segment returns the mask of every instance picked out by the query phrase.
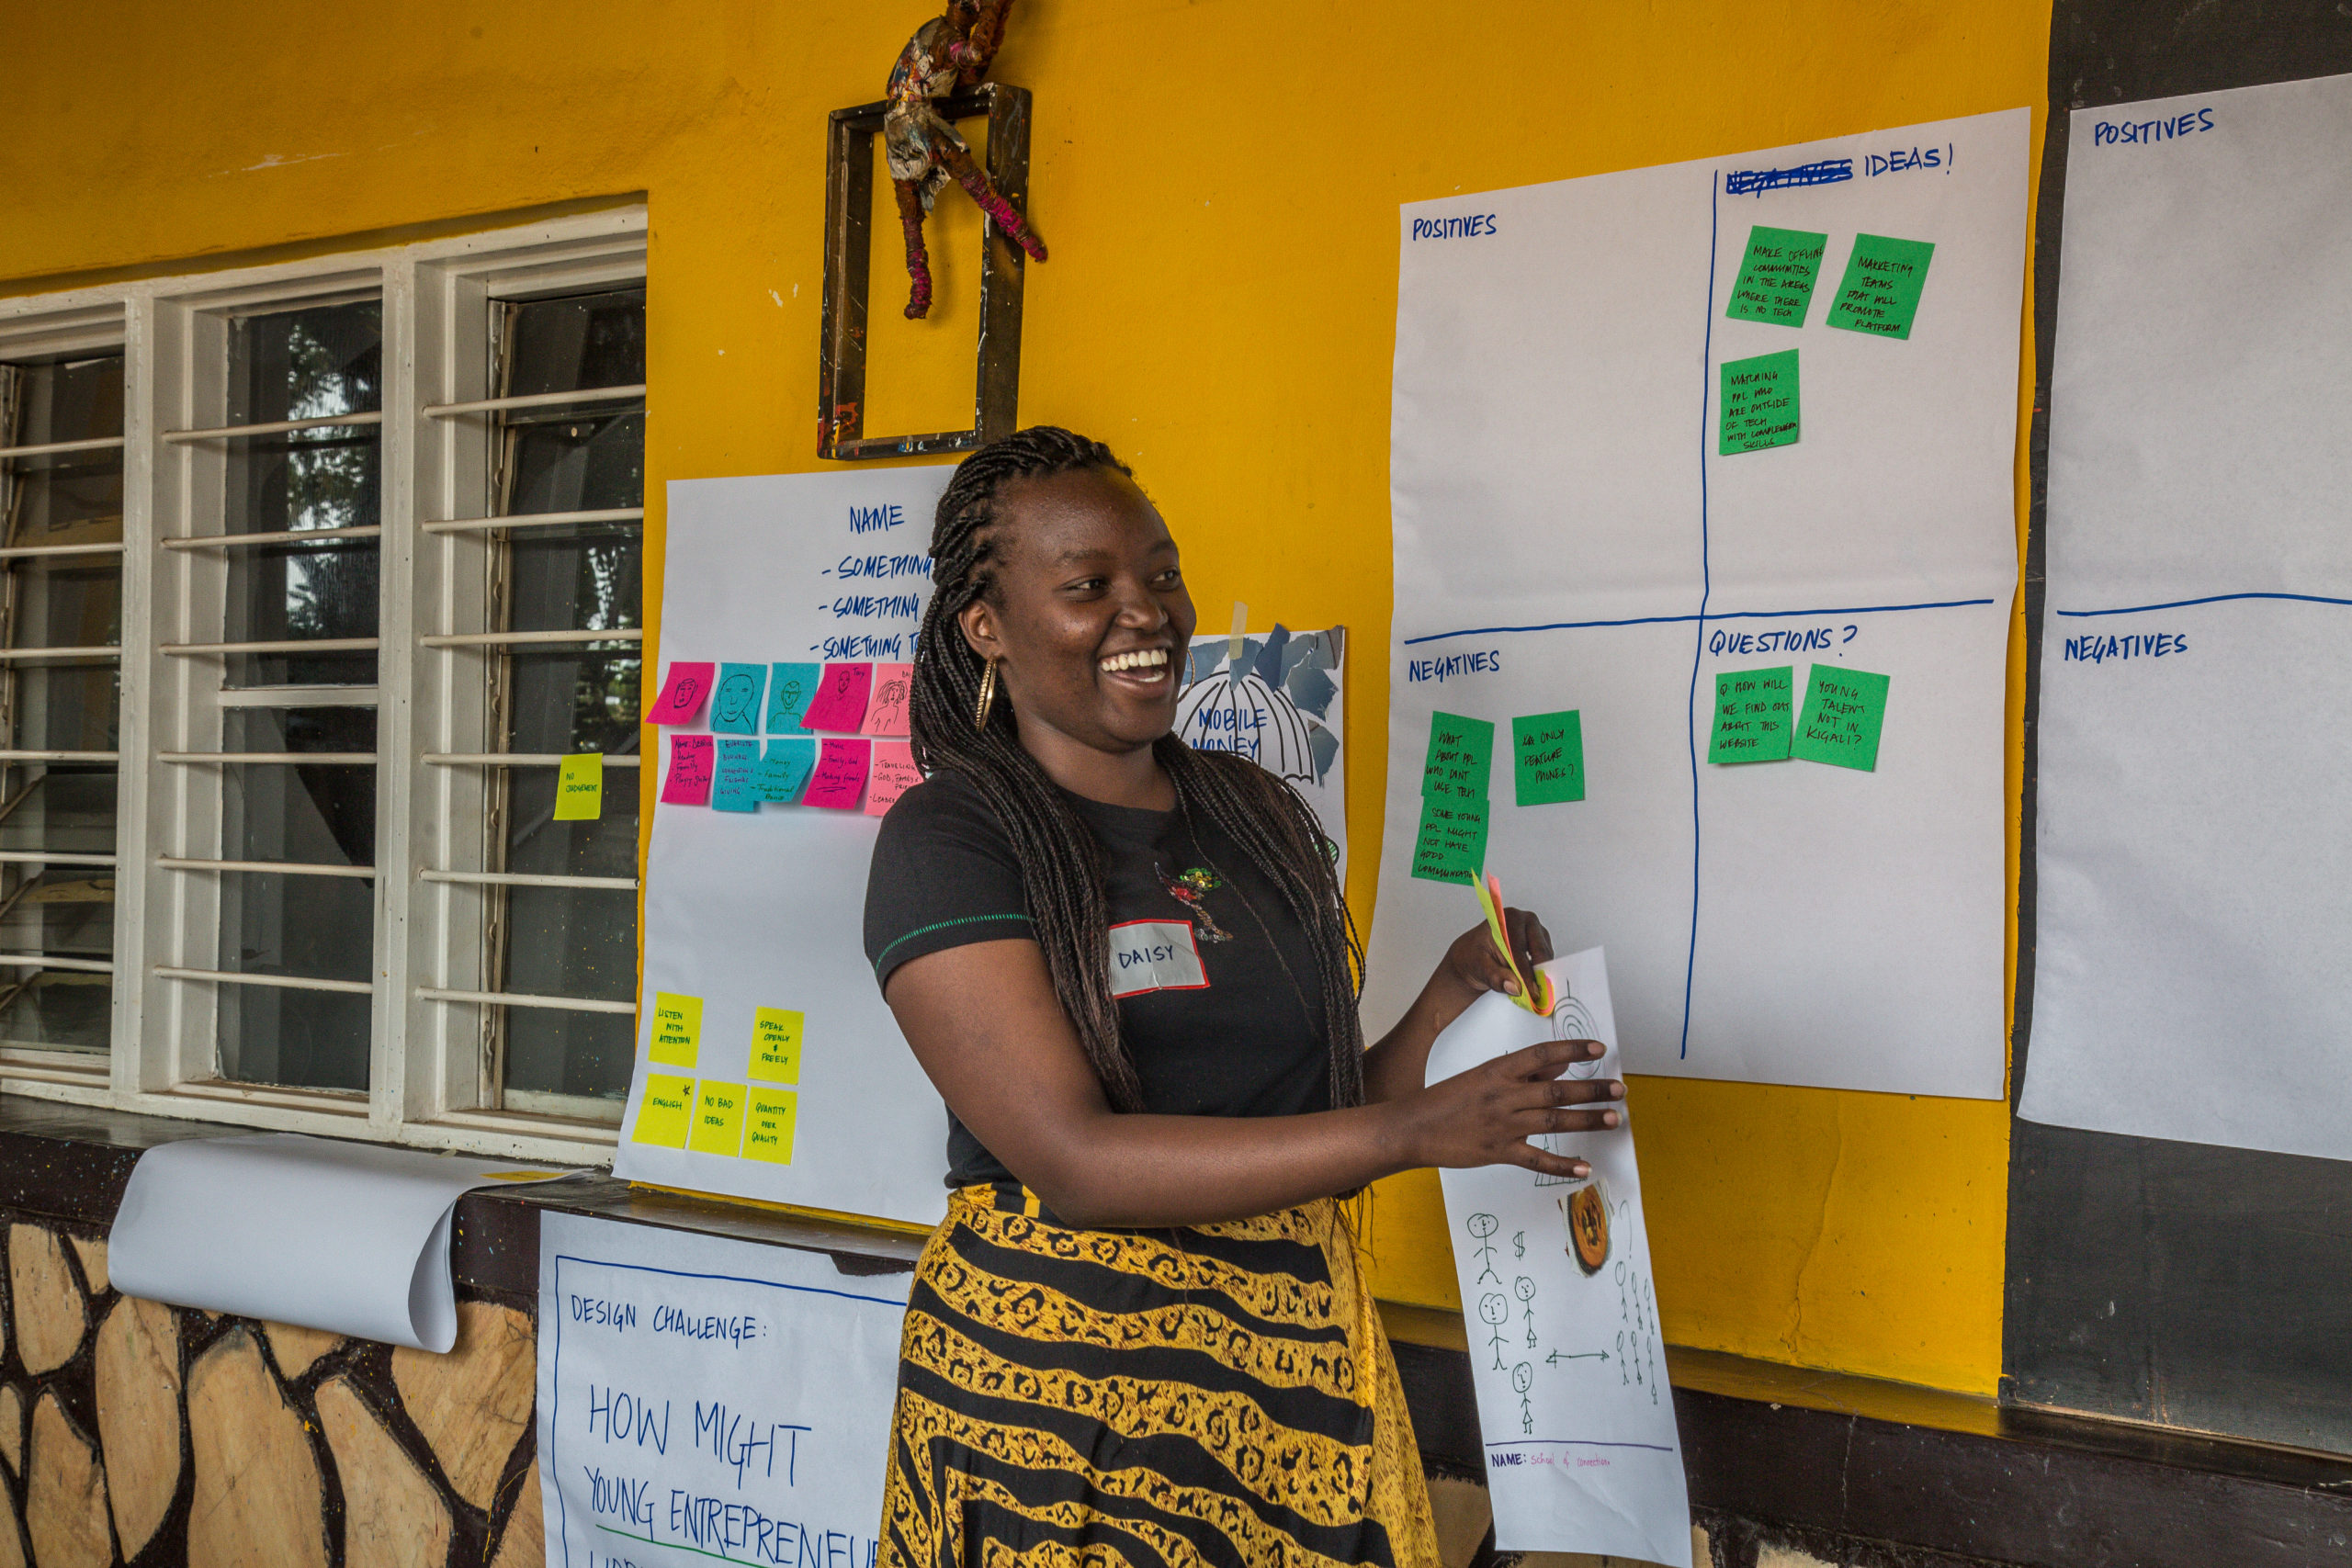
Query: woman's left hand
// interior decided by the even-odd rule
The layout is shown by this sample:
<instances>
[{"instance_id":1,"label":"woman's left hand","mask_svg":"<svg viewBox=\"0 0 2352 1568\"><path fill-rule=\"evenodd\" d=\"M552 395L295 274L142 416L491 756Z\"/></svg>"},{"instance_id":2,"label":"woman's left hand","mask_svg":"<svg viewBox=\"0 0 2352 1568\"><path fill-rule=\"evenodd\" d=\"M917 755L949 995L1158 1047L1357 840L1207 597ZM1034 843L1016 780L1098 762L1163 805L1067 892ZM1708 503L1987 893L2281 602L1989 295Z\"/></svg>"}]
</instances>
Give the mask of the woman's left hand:
<instances>
[{"instance_id":1,"label":"woman's left hand","mask_svg":"<svg viewBox=\"0 0 2352 1568\"><path fill-rule=\"evenodd\" d=\"M1439 970L1439 976L1468 988L1474 994L1492 990L1518 998L1522 988L1494 942L1488 926L1482 922L1461 935L1452 943ZM1506 908L1503 919L1521 973L1532 978L1534 968L1555 957L1551 936L1532 911Z\"/></svg>"}]
</instances>

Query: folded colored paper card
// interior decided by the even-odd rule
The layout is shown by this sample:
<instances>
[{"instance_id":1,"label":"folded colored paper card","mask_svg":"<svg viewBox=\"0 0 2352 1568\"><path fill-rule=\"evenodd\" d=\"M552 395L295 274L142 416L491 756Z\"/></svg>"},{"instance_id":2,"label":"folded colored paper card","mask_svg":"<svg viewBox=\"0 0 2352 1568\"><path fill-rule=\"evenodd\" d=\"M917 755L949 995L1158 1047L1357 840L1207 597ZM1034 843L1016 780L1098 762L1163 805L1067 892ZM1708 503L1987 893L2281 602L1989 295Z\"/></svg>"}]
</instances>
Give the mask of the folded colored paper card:
<instances>
[{"instance_id":1,"label":"folded colored paper card","mask_svg":"<svg viewBox=\"0 0 2352 1568\"><path fill-rule=\"evenodd\" d=\"M874 666L868 662L826 664L816 694L804 713L801 723L804 730L856 733L865 718L873 684Z\"/></svg>"},{"instance_id":2,"label":"folded colored paper card","mask_svg":"<svg viewBox=\"0 0 2352 1568\"><path fill-rule=\"evenodd\" d=\"M708 804L712 786L714 761L714 738L707 734L675 734L671 737L672 756L670 768L660 798L664 803L684 806L703 806Z\"/></svg>"},{"instance_id":3,"label":"folded colored paper card","mask_svg":"<svg viewBox=\"0 0 2352 1568\"><path fill-rule=\"evenodd\" d=\"M755 663L722 663L719 668L716 691L711 705L710 728L714 733L753 735L759 732L767 666Z\"/></svg>"},{"instance_id":4,"label":"folded colored paper card","mask_svg":"<svg viewBox=\"0 0 2352 1568\"><path fill-rule=\"evenodd\" d=\"M667 678L645 716L648 723L662 726L674 726L692 722L710 694L716 666L714 662L676 661L672 664Z\"/></svg>"}]
</instances>

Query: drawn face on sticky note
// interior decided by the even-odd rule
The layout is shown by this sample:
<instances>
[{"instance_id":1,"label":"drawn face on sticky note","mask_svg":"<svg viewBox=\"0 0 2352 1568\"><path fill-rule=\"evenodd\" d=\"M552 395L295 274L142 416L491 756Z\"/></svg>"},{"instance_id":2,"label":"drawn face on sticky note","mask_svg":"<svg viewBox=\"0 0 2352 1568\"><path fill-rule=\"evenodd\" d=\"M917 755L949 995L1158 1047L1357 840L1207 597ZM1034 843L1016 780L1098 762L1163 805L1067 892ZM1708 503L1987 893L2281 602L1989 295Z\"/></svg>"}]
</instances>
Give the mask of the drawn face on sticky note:
<instances>
[{"instance_id":1,"label":"drawn face on sticky note","mask_svg":"<svg viewBox=\"0 0 2352 1568\"><path fill-rule=\"evenodd\" d=\"M669 677L646 715L647 721L658 725L680 725L690 721L701 708L708 694L716 666L711 662L683 661L672 664Z\"/></svg>"},{"instance_id":2,"label":"drawn face on sticky note","mask_svg":"<svg viewBox=\"0 0 2352 1568\"><path fill-rule=\"evenodd\" d=\"M759 727L761 699L767 671L763 665L729 663L722 666L712 705L711 728L714 731L740 735L756 734Z\"/></svg>"}]
</instances>

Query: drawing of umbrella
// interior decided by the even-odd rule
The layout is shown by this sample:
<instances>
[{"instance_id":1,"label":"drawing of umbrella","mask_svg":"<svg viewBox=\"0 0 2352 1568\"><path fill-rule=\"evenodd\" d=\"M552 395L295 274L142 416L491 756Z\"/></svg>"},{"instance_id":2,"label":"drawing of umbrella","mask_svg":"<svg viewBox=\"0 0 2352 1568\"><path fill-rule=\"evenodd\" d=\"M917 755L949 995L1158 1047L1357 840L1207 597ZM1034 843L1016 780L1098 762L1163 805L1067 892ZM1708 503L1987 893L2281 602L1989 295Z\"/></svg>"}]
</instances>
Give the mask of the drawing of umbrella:
<instances>
[{"instance_id":1,"label":"drawing of umbrella","mask_svg":"<svg viewBox=\"0 0 2352 1568\"><path fill-rule=\"evenodd\" d=\"M1177 734L1197 749L1238 751L1285 780L1312 784L1318 777L1312 722L1283 690L1271 683L1259 671L1271 668L1278 676L1288 633L1279 626L1253 665L1244 666L1244 606L1237 604L1236 626L1224 667L1196 682L1182 696L1176 715Z\"/></svg>"}]
</instances>

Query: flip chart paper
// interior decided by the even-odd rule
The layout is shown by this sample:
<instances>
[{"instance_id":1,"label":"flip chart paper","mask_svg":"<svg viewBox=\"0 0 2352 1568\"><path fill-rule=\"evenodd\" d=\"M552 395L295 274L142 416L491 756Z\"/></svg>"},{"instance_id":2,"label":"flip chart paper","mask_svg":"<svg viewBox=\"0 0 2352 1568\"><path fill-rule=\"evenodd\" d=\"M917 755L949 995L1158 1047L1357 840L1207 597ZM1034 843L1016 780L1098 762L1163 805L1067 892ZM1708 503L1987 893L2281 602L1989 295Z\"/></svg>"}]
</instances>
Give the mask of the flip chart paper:
<instances>
[{"instance_id":1,"label":"flip chart paper","mask_svg":"<svg viewBox=\"0 0 2352 1568\"><path fill-rule=\"evenodd\" d=\"M746 736L759 733L763 697L768 671L764 665L753 663L721 663L716 691L711 705L710 729L715 733Z\"/></svg>"},{"instance_id":2,"label":"flip chart paper","mask_svg":"<svg viewBox=\"0 0 2352 1568\"><path fill-rule=\"evenodd\" d=\"M761 800L780 804L797 803L817 761L817 741L811 737L768 739L765 752L755 771L755 783Z\"/></svg>"},{"instance_id":3,"label":"flip chart paper","mask_svg":"<svg viewBox=\"0 0 2352 1568\"><path fill-rule=\"evenodd\" d=\"M732 1156L741 1152L745 1084L703 1080L698 1084L694 1118L687 1146L695 1152Z\"/></svg>"},{"instance_id":4,"label":"flip chart paper","mask_svg":"<svg viewBox=\"0 0 2352 1568\"><path fill-rule=\"evenodd\" d=\"M874 741L865 812L870 816L882 817L905 791L922 781L907 742Z\"/></svg>"},{"instance_id":5,"label":"flip chart paper","mask_svg":"<svg viewBox=\"0 0 2352 1568\"><path fill-rule=\"evenodd\" d=\"M1196 750L1229 750L1247 756L1293 786L1310 807L1326 839L1337 848L1336 864L1344 882L1347 861L1344 694L1347 630L1293 631L1278 623L1269 634L1197 635L1193 638L1174 731Z\"/></svg>"},{"instance_id":6,"label":"flip chart paper","mask_svg":"<svg viewBox=\"0 0 2352 1568\"><path fill-rule=\"evenodd\" d=\"M109 1235L108 1270L119 1290L150 1300L285 1323L437 1352L450 1350L458 1335L450 1253L452 1212L459 1195L480 1186L548 1179L567 1172L288 1134L191 1138L160 1145L139 1156Z\"/></svg>"},{"instance_id":7,"label":"flip chart paper","mask_svg":"<svg viewBox=\"0 0 2352 1568\"><path fill-rule=\"evenodd\" d=\"M1517 718L1512 721L1514 792L1516 804L1521 807L1581 801L1586 796L1580 711L1572 710Z\"/></svg>"},{"instance_id":8,"label":"flip chart paper","mask_svg":"<svg viewBox=\"0 0 2352 1568\"><path fill-rule=\"evenodd\" d=\"M668 676L646 716L647 723L668 726L688 723L699 713L711 690L716 666L714 662L676 661L671 665Z\"/></svg>"},{"instance_id":9,"label":"flip chart paper","mask_svg":"<svg viewBox=\"0 0 2352 1568\"><path fill-rule=\"evenodd\" d=\"M760 1006L753 1014L753 1034L749 1074L752 1078L775 1084L797 1084L798 1080L801 1045L805 1024L804 1011Z\"/></svg>"},{"instance_id":10,"label":"flip chart paper","mask_svg":"<svg viewBox=\"0 0 2352 1568\"><path fill-rule=\"evenodd\" d=\"M803 715L802 728L813 731L857 732L865 717L873 683L873 666L869 663L827 663L817 692Z\"/></svg>"},{"instance_id":11,"label":"flip chart paper","mask_svg":"<svg viewBox=\"0 0 2352 1568\"><path fill-rule=\"evenodd\" d=\"M1796 328L1803 326L1828 238L1823 233L1787 230L1759 224L1752 227L1739 274L1732 286L1725 316Z\"/></svg>"},{"instance_id":12,"label":"flip chart paper","mask_svg":"<svg viewBox=\"0 0 2352 1568\"><path fill-rule=\"evenodd\" d=\"M1490 721L1440 711L1430 716L1420 793L1425 796L1483 802L1488 792L1495 725Z\"/></svg>"},{"instance_id":13,"label":"flip chart paper","mask_svg":"<svg viewBox=\"0 0 2352 1568\"><path fill-rule=\"evenodd\" d=\"M1791 750L1794 758L1868 772L1875 770L1889 685L1884 674L1815 664L1809 672L1806 698Z\"/></svg>"},{"instance_id":14,"label":"flip chart paper","mask_svg":"<svg viewBox=\"0 0 2352 1568\"><path fill-rule=\"evenodd\" d=\"M620 1179L931 1226L944 1213L945 1111L869 976L858 918L880 820L862 813L863 777L833 809L766 802L756 818L659 803L647 829L642 990L701 997L705 1013L695 1068L668 1067L650 1059L651 1008L639 1012L636 1070L614 1168ZM662 615L665 660L768 660L768 709L775 704L779 663L820 677L824 664L908 663L927 594L927 525L951 469L859 465L827 473L680 481L669 485ZM667 1145L631 1138L647 1082L672 1074L759 1086L751 1064L756 1010L774 1007L805 1013L798 1085L812 1112L796 1130L789 1163L759 1157L747 1094L744 1154L696 1153L681 1133ZM755 778L772 755L796 757L796 781L813 773L821 739L797 728L766 737ZM871 740L836 730L832 737L870 753Z\"/></svg>"},{"instance_id":15,"label":"flip chart paper","mask_svg":"<svg viewBox=\"0 0 2352 1568\"><path fill-rule=\"evenodd\" d=\"M1634 1072L1994 1100L2006 1092L2005 699L2017 567L2015 458L2031 117L2020 110L1418 203L1400 210L1390 468L1394 553L1383 860L1363 1011L1375 1037L1408 1009L1430 961L1465 925L1460 889L1416 875L1430 723L1438 711L1498 722L1574 707L1587 737L1585 801L1518 809L1513 781L1496 778L1486 860L1513 887L1574 889L1569 907L1540 909L1563 952L1607 942L1623 1046ZM1888 674L1898 715L1872 773L1829 766L1707 767L1717 673L1815 662ZM1935 241L1931 282L1907 344L1821 327L1853 236L1863 232ZM1753 223L1831 237L1804 329L1724 315ZM1803 440L1763 452L1721 453L1722 366L1794 348L1802 353ZM1939 165L1869 175L1871 152L1916 144L1953 150ZM1430 239L1432 223L1492 212L1476 235ZM1565 255L1578 257L1574 289L1556 287Z\"/></svg>"},{"instance_id":16,"label":"flip chart paper","mask_svg":"<svg viewBox=\"0 0 2352 1568\"><path fill-rule=\"evenodd\" d=\"M756 812L761 797L756 778L760 745L756 739L724 737L717 740L717 757L710 804L717 811Z\"/></svg>"},{"instance_id":17,"label":"flip chart paper","mask_svg":"<svg viewBox=\"0 0 2352 1568\"><path fill-rule=\"evenodd\" d=\"M1793 669L1790 666L1716 673L1714 705L1707 760L1712 765L1788 759L1790 752L1792 712Z\"/></svg>"},{"instance_id":18,"label":"flip chart paper","mask_svg":"<svg viewBox=\"0 0 2352 1568\"><path fill-rule=\"evenodd\" d=\"M1660 1340L1657 1305L1630 1115L1619 1129L1538 1136L1544 1147L1588 1162L1589 1179L1548 1178L1512 1165L1440 1172L1464 1316L1498 1551L1577 1552L1690 1567L1692 1544L1683 1464ZM1434 1084L1547 1038L1596 1038L1610 1048L1600 1059L1570 1068L1578 1077L1616 1078L1623 1072L1602 953L1596 948L1541 966L1557 997L1551 1016L1531 1015L1497 992L1485 994L1437 1038L1428 1063L1427 1082Z\"/></svg>"},{"instance_id":19,"label":"flip chart paper","mask_svg":"<svg viewBox=\"0 0 2352 1568\"><path fill-rule=\"evenodd\" d=\"M808 705L816 694L822 667L815 662L777 662L770 667L764 729L770 734L798 731Z\"/></svg>"},{"instance_id":20,"label":"flip chart paper","mask_svg":"<svg viewBox=\"0 0 2352 1568\"><path fill-rule=\"evenodd\" d=\"M659 991L655 993L650 1041L650 1059L662 1065L692 1068L696 1066L705 1002L698 997Z\"/></svg>"},{"instance_id":21,"label":"flip chart paper","mask_svg":"<svg viewBox=\"0 0 2352 1568\"><path fill-rule=\"evenodd\" d=\"M1826 319L1828 326L1905 341L1909 338L1935 245L1931 243L1866 233L1857 235L1836 299Z\"/></svg>"},{"instance_id":22,"label":"flip chart paper","mask_svg":"<svg viewBox=\"0 0 2352 1568\"><path fill-rule=\"evenodd\" d=\"M848 1275L820 1253L552 1212L539 1222L536 1481L544 1505L547 1568L645 1568L707 1562L862 1565L876 1560L899 1348L910 1274ZM656 1324L690 1325L696 1332L657 1331ZM729 1165L785 1172L744 1159Z\"/></svg>"},{"instance_id":23,"label":"flip chart paper","mask_svg":"<svg viewBox=\"0 0 2352 1568\"><path fill-rule=\"evenodd\" d=\"M639 1074L638 1110L631 1136L632 1142L683 1149L687 1142L695 1100L695 1084L692 1078L658 1074Z\"/></svg>"},{"instance_id":24,"label":"flip chart paper","mask_svg":"<svg viewBox=\"0 0 2352 1568\"><path fill-rule=\"evenodd\" d=\"M560 764L554 820L596 820L601 818L604 758L601 752L566 755Z\"/></svg>"},{"instance_id":25,"label":"flip chart paper","mask_svg":"<svg viewBox=\"0 0 2352 1568\"><path fill-rule=\"evenodd\" d=\"M749 1089L742 1152L743 1157L787 1166L792 1162L797 1116L797 1093L788 1089L775 1089L755 1086Z\"/></svg>"},{"instance_id":26,"label":"flip chart paper","mask_svg":"<svg viewBox=\"0 0 2352 1568\"><path fill-rule=\"evenodd\" d=\"M664 802L683 806L703 806L708 804L713 774L713 738L707 734L677 734L671 736L672 763L660 798Z\"/></svg>"},{"instance_id":27,"label":"flip chart paper","mask_svg":"<svg viewBox=\"0 0 2352 1568\"><path fill-rule=\"evenodd\" d=\"M1486 804L1435 797L1423 802L1411 875L1429 880L1470 884L1484 869L1487 828Z\"/></svg>"},{"instance_id":28,"label":"flip chart paper","mask_svg":"<svg viewBox=\"0 0 2352 1568\"><path fill-rule=\"evenodd\" d=\"M1801 434L1798 352L1792 349L1724 364L1722 367L1720 453L1726 456L1758 451L1795 444Z\"/></svg>"},{"instance_id":29,"label":"flip chart paper","mask_svg":"<svg viewBox=\"0 0 2352 1568\"><path fill-rule=\"evenodd\" d=\"M2343 280L2352 274L2352 163L2342 156L2352 78L2339 75L2076 112L2069 141L2050 421L2047 592L2041 666L2033 1014L2019 1114L2057 1125L2301 1156L2352 1160L2352 988L2342 982L2352 941L2352 833L2346 830L2346 715L2352 705L2352 541L2344 512L2352 345ZM2212 1063L2190 1089L2165 1064Z\"/></svg>"},{"instance_id":30,"label":"flip chart paper","mask_svg":"<svg viewBox=\"0 0 2352 1568\"><path fill-rule=\"evenodd\" d=\"M908 712L912 673L911 663L876 663L872 677L872 697L860 728L860 733L878 737L905 737L910 734Z\"/></svg>"},{"instance_id":31,"label":"flip chart paper","mask_svg":"<svg viewBox=\"0 0 2352 1568\"><path fill-rule=\"evenodd\" d=\"M840 810L856 810L867 782L874 742L864 739L828 739L822 741L820 756L803 797L805 805Z\"/></svg>"}]
</instances>

